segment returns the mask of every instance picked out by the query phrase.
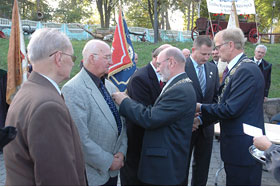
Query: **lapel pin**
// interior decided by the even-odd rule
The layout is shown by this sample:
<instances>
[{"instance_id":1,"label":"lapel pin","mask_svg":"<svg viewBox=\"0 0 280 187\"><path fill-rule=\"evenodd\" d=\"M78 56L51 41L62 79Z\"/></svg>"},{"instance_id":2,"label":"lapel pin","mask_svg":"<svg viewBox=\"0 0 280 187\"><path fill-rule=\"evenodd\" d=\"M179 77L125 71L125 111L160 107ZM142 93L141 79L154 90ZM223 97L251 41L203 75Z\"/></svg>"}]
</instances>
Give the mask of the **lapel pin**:
<instances>
[{"instance_id":1,"label":"lapel pin","mask_svg":"<svg viewBox=\"0 0 280 187\"><path fill-rule=\"evenodd\" d=\"M210 71L210 75L213 75L212 71L211 73Z\"/></svg>"},{"instance_id":2,"label":"lapel pin","mask_svg":"<svg viewBox=\"0 0 280 187\"><path fill-rule=\"evenodd\" d=\"M210 76L209 74L209 78L212 78L211 74Z\"/></svg>"}]
</instances>

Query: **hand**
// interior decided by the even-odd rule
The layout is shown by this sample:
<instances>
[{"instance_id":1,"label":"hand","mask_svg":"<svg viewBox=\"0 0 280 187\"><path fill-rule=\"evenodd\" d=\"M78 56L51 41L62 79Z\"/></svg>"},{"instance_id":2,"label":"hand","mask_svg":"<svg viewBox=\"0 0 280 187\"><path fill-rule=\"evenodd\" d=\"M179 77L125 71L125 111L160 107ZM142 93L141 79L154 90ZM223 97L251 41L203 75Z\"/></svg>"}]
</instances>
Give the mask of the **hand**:
<instances>
[{"instance_id":1,"label":"hand","mask_svg":"<svg viewBox=\"0 0 280 187\"><path fill-rule=\"evenodd\" d=\"M265 103L268 99L268 97L264 97L264 101Z\"/></svg>"},{"instance_id":2,"label":"hand","mask_svg":"<svg viewBox=\"0 0 280 187\"><path fill-rule=\"evenodd\" d=\"M192 132L198 129L200 124L200 120L196 117L194 119L192 130Z\"/></svg>"},{"instance_id":3,"label":"hand","mask_svg":"<svg viewBox=\"0 0 280 187\"><path fill-rule=\"evenodd\" d=\"M115 102L119 105L120 105L123 100L128 97L130 97L124 92L116 92L112 94L112 97Z\"/></svg>"},{"instance_id":4,"label":"hand","mask_svg":"<svg viewBox=\"0 0 280 187\"><path fill-rule=\"evenodd\" d=\"M124 157L123 153L119 152L118 153L114 155L113 163L112 164L110 168L110 170L115 171L115 170L119 170L120 168L124 166Z\"/></svg>"},{"instance_id":5,"label":"hand","mask_svg":"<svg viewBox=\"0 0 280 187\"><path fill-rule=\"evenodd\" d=\"M200 111L201 105L201 103L197 103L196 106L196 112L198 112L198 113L202 111Z\"/></svg>"},{"instance_id":6,"label":"hand","mask_svg":"<svg viewBox=\"0 0 280 187\"><path fill-rule=\"evenodd\" d=\"M261 136L259 137L254 137L253 142L253 143L257 149L258 148L260 150L264 151L268 149L272 144L266 136Z\"/></svg>"}]
</instances>

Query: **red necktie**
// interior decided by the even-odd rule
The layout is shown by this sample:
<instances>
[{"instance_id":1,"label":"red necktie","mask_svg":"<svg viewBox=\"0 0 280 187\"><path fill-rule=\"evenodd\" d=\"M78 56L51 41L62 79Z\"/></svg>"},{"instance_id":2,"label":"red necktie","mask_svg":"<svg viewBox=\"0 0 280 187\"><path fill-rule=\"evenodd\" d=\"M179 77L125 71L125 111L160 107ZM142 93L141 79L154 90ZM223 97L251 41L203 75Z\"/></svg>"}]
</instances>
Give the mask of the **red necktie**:
<instances>
[{"instance_id":1,"label":"red necktie","mask_svg":"<svg viewBox=\"0 0 280 187\"><path fill-rule=\"evenodd\" d=\"M160 85L161 90L164 86L164 83L160 80L159 85L160 83Z\"/></svg>"},{"instance_id":2,"label":"red necktie","mask_svg":"<svg viewBox=\"0 0 280 187\"><path fill-rule=\"evenodd\" d=\"M229 70L228 67L226 67L223 73L223 78L222 76L223 80L223 82Z\"/></svg>"}]
</instances>

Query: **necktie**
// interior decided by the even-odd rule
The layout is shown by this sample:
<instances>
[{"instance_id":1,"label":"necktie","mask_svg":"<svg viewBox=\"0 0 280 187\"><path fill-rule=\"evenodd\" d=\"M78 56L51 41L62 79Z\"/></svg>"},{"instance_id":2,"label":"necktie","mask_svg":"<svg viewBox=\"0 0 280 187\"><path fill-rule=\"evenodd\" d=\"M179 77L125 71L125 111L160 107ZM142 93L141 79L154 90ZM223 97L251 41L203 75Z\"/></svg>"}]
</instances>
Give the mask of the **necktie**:
<instances>
[{"instance_id":1,"label":"necktie","mask_svg":"<svg viewBox=\"0 0 280 187\"><path fill-rule=\"evenodd\" d=\"M199 69L198 73L198 77L200 84L200 85L203 95L205 94L206 82L206 81L203 74L203 69L202 65L198 65L197 68Z\"/></svg>"},{"instance_id":2,"label":"necktie","mask_svg":"<svg viewBox=\"0 0 280 187\"><path fill-rule=\"evenodd\" d=\"M122 124L120 116L118 111L113 101L113 100L102 82L100 82L100 86L101 92L112 113L116 121L118 130L118 135L120 135L122 128Z\"/></svg>"},{"instance_id":3,"label":"necktie","mask_svg":"<svg viewBox=\"0 0 280 187\"><path fill-rule=\"evenodd\" d=\"M164 81L163 83L160 79L160 83L159 81L160 85L161 90L162 90L164 86Z\"/></svg>"},{"instance_id":4,"label":"necktie","mask_svg":"<svg viewBox=\"0 0 280 187\"><path fill-rule=\"evenodd\" d=\"M223 73L223 78L222 76L223 80L223 82L229 70L228 67L226 67Z\"/></svg>"}]
</instances>

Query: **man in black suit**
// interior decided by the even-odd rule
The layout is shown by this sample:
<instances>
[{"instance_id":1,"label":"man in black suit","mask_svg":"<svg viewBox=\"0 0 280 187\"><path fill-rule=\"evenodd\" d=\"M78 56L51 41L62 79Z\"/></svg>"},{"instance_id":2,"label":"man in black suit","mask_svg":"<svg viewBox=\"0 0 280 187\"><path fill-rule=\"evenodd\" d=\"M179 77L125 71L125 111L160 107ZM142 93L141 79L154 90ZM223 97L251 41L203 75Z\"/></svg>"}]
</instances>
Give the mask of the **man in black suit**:
<instances>
[{"instance_id":1,"label":"man in black suit","mask_svg":"<svg viewBox=\"0 0 280 187\"><path fill-rule=\"evenodd\" d=\"M229 29L223 30L216 34L214 40L216 48L218 49L221 60L228 63L228 71L220 87L220 93L217 104L202 104L198 103L196 111L202 113L203 126L205 121L213 121L220 120L220 124L221 132L220 136L221 140L221 157L224 162L224 166L226 174L226 185L241 186L256 186L261 185L262 165L255 160L250 154L248 149L253 143L253 137L252 137L243 133L243 123L251 125L264 130L263 105L263 99L264 95L263 91L264 87L264 80L261 72L255 63L252 62L243 52L245 42L242 30L238 28L233 28Z\"/></svg>"},{"instance_id":2,"label":"man in black suit","mask_svg":"<svg viewBox=\"0 0 280 187\"><path fill-rule=\"evenodd\" d=\"M130 79L127 88L127 92L129 97L134 100L141 103L146 106L153 105L155 101L159 95L161 91L160 80L160 76L158 72L156 72L156 68L157 56L163 49L172 46L168 44L164 44L158 48L153 51L152 56L152 61L145 66L134 73ZM120 176L121 180L121 186L133 186L135 185L140 186L144 184L139 180L137 176L138 168L139 163L141 154L142 144L144 133L144 128L134 124L135 123L127 119L126 119L127 131L128 142L128 146L125 163L123 168L121 168Z\"/></svg>"},{"instance_id":3,"label":"man in black suit","mask_svg":"<svg viewBox=\"0 0 280 187\"><path fill-rule=\"evenodd\" d=\"M219 58L219 54L218 50L214 48L212 51L212 59L213 60L209 61L217 66L218 64Z\"/></svg>"},{"instance_id":4,"label":"man in black suit","mask_svg":"<svg viewBox=\"0 0 280 187\"><path fill-rule=\"evenodd\" d=\"M258 45L255 49L255 56L251 58L258 66L260 69L264 77L265 82L264 97L264 101L266 101L268 96L270 86L271 82L271 76L272 64L269 63L265 60L263 58L265 55L267 51L267 47L264 45Z\"/></svg>"},{"instance_id":5,"label":"man in black suit","mask_svg":"<svg viewBox=\"0 0 280 187\"><path fill-rule=\"evenodd\" d=\"M198 36L194 41L192 49L192 53L190 57L186 59L186 67L185 69L188 76L192 81L196 94L197 102L202 103L216 103L218 98L219 80L219 76L217 67L215 64L208 62L210 55L211 55L213 43L208 36ZM192 137L191 141L190 152L188 162L188 170L189 170L192 152L193 152L192 175L191 186L206 186L208 177L208 173L210 162L211 157L213 140L214 132L214 125L208 126L204 128L200 124L200 127L192 133ZM187 172L187 179L188 177L188 171Z\"/></svg>"},{"instance_id":6,"label":"man in black suit","mask_svg":"<svg viewBox=\"0 0 280 187\"><path fill-rule=\"evenodd\" d=\"M144 183L150 185L181 185L185 179L187 167L187 161L189 153L189 148L191 136L192 125L195 109L196 95L190 80L185 72L185 58L180 49L173 47L168 47L159 54L157 62L157 70L161 75L161 79L163 82L167 82L158 98L153 106L145 106L132 100L123 92L118 92L112 95L118 105L120 103L120 114L132 121L145 129L141 154L138 173L138 178ZM140 121L142 122L137 124Z\"/></svg>"}]
</instances>

